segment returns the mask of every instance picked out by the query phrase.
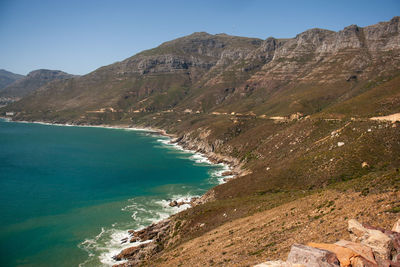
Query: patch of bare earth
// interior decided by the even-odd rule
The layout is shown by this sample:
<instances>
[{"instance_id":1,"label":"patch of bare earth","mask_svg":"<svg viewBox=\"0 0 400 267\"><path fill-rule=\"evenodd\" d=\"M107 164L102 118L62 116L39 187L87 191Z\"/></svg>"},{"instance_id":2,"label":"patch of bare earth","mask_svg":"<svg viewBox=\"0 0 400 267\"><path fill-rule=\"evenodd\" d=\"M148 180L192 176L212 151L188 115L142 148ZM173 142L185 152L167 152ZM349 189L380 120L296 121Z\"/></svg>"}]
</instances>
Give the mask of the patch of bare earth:
<instances>
[{"instance_id":1,"label":"patch of bare earth","mask_svg":"<svg viewBox=\"0 0 400 267\"><path fill-rule=\"evenodd\" d=\"M364 196L358 192L349 191L341 192L334 190L326 190L257 214L229 222L201 236L171 249L166 250L157 258L145 264L149 266L251 266L261 262L286 258L292 243L324 242L331 243L343 239L349 239L347 228L348 219L354 218L361 222L371 224L389 229L399 216L396 212L400 204L400 192L396 191Z\"/></svg>"},{"instance_id":2,"label":"patch of bare earth","mask_svg":"<svg viewBox=\"0 0 400 267\"><path fill-rule=\"evenodd\" d=\"M393 122L400 121L400 113L394 113L396 114L392 114L387 116L374 117L370 118L371 120L384 121L389 121Z\"/></svg>"}]
</instances>

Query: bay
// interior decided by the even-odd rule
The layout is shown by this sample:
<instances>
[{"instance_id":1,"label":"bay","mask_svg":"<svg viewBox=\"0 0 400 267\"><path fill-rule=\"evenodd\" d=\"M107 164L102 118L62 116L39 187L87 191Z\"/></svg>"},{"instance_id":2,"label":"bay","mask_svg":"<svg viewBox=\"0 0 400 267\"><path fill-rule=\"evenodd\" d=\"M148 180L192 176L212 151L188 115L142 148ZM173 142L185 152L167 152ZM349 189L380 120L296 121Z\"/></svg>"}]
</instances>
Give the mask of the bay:
<instances>
[{"instance_id":1,"label":"bay","mask_svg":"<svg viewBox=\"0 0 400 267\"><path fill-rule=\"evenodd\" d=\"M0 119L0 238L0 266L106 266L116 263L110 258L127 244L121 246L120 239L126 237L128 229L138 229L164 218L187 207L171 208L168 204L168 199L185 198L202 195L222 178L217 175L227 168L221 165L212 165L190 152L179 150L167 144L167 138L152 133L120 129L111 129L92 127L72 127L10 122Z\"/></svg>"}]
</instances>

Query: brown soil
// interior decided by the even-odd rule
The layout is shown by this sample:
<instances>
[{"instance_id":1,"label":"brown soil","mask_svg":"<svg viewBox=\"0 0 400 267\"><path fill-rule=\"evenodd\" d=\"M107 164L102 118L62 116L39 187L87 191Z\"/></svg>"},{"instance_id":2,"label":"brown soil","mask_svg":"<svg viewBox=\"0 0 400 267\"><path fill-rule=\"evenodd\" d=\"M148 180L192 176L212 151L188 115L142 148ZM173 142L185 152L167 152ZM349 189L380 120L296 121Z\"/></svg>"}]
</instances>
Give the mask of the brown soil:
<instances>
[{"instance_id":1,"label":"brown soil","mask_svg":"<svg viewBox=\"0 0 400 267\"><path fill-rule=\"evenodd\" d=\"M314 194L266 211L258 213L248 217L231 221L199 237L182 244L174 248L164 251L156 260L144 264L150 266L249 266L268 260L285 259L293 243L321 242L335 242L341 239L349 239L347 231L347 223L348 219L354 218L360 221L389 229L399 216L395 211L400 203L400 191L389 192L364 196L358 192L351 191L341 192L334 190L329 190Z\"/></svg>"}]
</instances>

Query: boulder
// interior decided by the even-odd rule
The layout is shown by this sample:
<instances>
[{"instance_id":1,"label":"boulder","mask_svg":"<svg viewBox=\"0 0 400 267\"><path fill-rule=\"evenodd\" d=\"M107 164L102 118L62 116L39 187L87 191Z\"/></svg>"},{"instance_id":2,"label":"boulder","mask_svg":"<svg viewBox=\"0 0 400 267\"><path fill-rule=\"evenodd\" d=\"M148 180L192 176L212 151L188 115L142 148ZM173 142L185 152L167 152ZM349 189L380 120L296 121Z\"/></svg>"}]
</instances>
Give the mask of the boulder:
<instances>
[{"instance_id":1,"label":"boulder","mask_svg":"<svg viewBox=\"0 0 400 267\"><path fill-rule=\"evenodd\" d=\"M400 263L396 263L392 261L388 260L382 260L378 259L377 262L378 260L378 266L381 267L400 267Z\"/></svg>"},{"instance_id":2,"label":"boulder","mask_svg":"<svg viewBox=\"0 0 400 267\"><path fill-rule=\"evenodd\" d=\"M138 237L134 236L130 238L130 243L134 243L135 242L140 241L140 239Z\"/></svg>"},{"instance_id":3,"label":"boulder","mask_svg":"<svg viewBox=\"0 0 400 267\"><path fill-rule=\"evenodd\" d=\"M351 260L351 266L354 267L379 267L379 265L371 262L362 257L356 257Z\"/></svg>"},{"instance_id":4,"label":"boulder","mask_svg":"<svg viewBox=\"0 0 400 267\"><path fill-rule=\"evenodd\" d=\"M311 247L303 245L298 244L294 244L291 248L289 255L288 254L287 262L296 264L300 264L304 265L308 267L328 267L339 266L339 262L335 254L329 251Z\"/></svg>"},{"instance_id":5,"label":"boulder","mask_svg":"<svg viewBox=\"0 0 400 267\"><path fill-rule=\"evenodd\" d=\"M114 256L113 257L114 260L119 261L123 259L128 259L133 256L141 250L144 246L145 245L140 245L142 246L135 246L127 248L123 250L118 254Z\"/></svg>"},{"instance_id":6,"label":"boulder","mask_svg":"<svg viewBox=\"0 0 400 267\"><path fill-rule=\"evenodd\" d=\"M362 244L344 240L341 240L335 243L336 245L350 249L359 255L366 260L373 264L377 265L377 262L376 262L371 248ZM365 262L363 261L361 260L361 262ZM357 261L360 262L360 260ZM356 257L359 258L361 257ZM353 261L352 264L353 266Z\"/></svg>"},{"instance_id":7,"label":"boulder","mask_svg":"<svg viewBox=\"0 0 400 267\"><path fill-rule=\"evenodd\" d=\"M368 163L366 162L362 162L361 166L362 168L366 168L370 167Z\"/></svg>"},{"instance_id":8,"label":"boulder","mask_svg":"<svg viewBox=\"0 0 400 267\"><path fill-rule=\"evenodd\" d=\"M190 203L188 203L192 206L195 205L196 201L200 199L199 197L193 197L190 199Z\"/></svg>"},{"instance_id":9,"label":"boulder","mask_svg":"<svg viewBox=\"0 0 400 267\"><path fill-rule=\"evenodd\" d=\"M185 204L189 204L187 202L181 201L177 203L178 208L179 207Z\"/></svg>"},{"instance_id":10,"label":"boulder","mask_svg":"<svg viewBox=\"0 0 400 267\"><path fill-rule=\"evenodd\" d=\"M231 171L226 171L222 173L221 176L230 176L235 174Z\"/></svg>"},{"instance_id":11,"label":"boulder","mask_svg":"<svg viewBox=\"0 0 400 267\"><path fill-rule=\"evenodd\" d=\"M284 261L279 260L277 261L270 261L258 264L252 267L306 267L305 265L301 264L296 264L288 262L284 262Z\"/></svg>"},{"instance_id":12,"label":"boulder","mask_svg":"<svg viewBox=\"0 0 400 267\"><path fill-rule=\"evenodd\" d=\"M372 249L376 259L378 258L382 260L389 260L393 246L392 239L380 231L379 230L369 229L365 228L362 224L357 221L353 219L348 221L348 230L350 233L351 240L354 242L359 242L364 245L368 246Z\"/></svg>"},{"instance_id":13,"label":"boulder","mask_svg":"<svg viewBox=\"0 0 400 267\"><path fill-rule=\"evenodd\" d=\"M391 252L391 256L392 261L396 262L400 262L400 233L384 229L385 228L376 227L366 224L363 225L363 226L368 229L372 230L376 230L380 231L390 238L392 240L392 244L394 249Z\"/></svg>"},{"instance_id":14,"label":"boulder","mask_svg":"<svg viewBox=\"0 0 400 267\"><path fill-rule=\"evenodd\" d=\"M173 207L178 206L178 202L175 200L174 200L170 202L169 205L171 207Z\"/></svg>"},{"instance_id":15,"label":"boulder","mask_svg":"<svg viewBox=\"0 0 400 267\"><path fill-rule=\"evenodd\" d=\"M400 218L394 225L392 229L393 232L397 232L400 233Z\"/></svg>"},{"instance_id":16,"label":"boulder","mask_svg":"<svg viewBox=\"0 0 400 267\"><path fill-rule=\"evenodd\" d=\"M335 254L339 261L341 267L350 267L351 265L351 260L356 257L360 256L359 254L348 248L339 246L334 244L316 243L312 243L312 242L307 244L308 246L320 249L329 251Z\"/></svg>"}]
</instances>

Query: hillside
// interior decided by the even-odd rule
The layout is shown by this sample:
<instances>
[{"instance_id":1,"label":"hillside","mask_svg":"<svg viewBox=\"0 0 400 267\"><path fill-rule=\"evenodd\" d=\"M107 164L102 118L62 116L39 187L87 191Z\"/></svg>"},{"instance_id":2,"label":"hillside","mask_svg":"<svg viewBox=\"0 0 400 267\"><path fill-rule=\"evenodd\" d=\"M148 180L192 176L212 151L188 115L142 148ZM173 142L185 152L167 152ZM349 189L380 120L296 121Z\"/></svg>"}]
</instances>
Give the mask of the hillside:
<instances>
[{"instance_id":1,"label":"hillside","mask_svg":"<svg viewBox=\"0 0 400 267\"><path fill-rule=\"evenodd\" d=\"M62 123L157 127L176 137L175 141L184 147L204 153L213 161L230 163L238 177L210 190L198 205L174 216L164 224L159 225L163 230L151 234L155 242L121 257L148 265L183 266L190 259L199 266L210 265L245 266L266 258L277 259L287 252L292 242L313 241L318 237L331 241L344 235L344 225L336 218L353 217L366 221L377 220L382 227L390 224L399 210L398 191L400 187L400 124L397 120L370 120L371 117L380 117L400 113L400 16L392 20L365 27L349 26L338 32L320 29L311 29L288 39L268 38L264 40L218 34L196 33L165 43L120 62L100 68L86 75L52 82L41 87L35 92L0 110L17 112L13 120L35 120ZM338 204L334 211L330 206L317 208L312 202L321 203L332 201ZM227 245L227 234L219 235L222 230L238 240ZM304 229L309 223L314 232L309 237ZM213 261L206 262L210 248ZM319 226L330 231L316 231ZM276 219L264 223L271 216ZM279 234L270 232L280 228ZM248 250L242 250L245 241ZM239 239L248 234L248 239Z\"/></svg>"},{"instance_id":2,"label":"hillside","mask_svg":"<svg viewBox=\"0 0 400 267\"><path fill-rule=\"evenodd\" d=\"M0 72L0 91L4 88L16 81L23 78L25 76L18 74L17 74L1 69Z\"/></svg>"},{"instance_id":3,"label":"hillside","mask_svg":"<svg viewBox=\"0 0 400 267\"><path fill-rule=\"evenodd\" d=\"M55 70L49 70L41 69L30 72L27 76L23 76L8 85L0 90L0 98L8 99L12 102L30 94L39 88L46 85L52 81L66 79L74 77L75 76L61 71Z\"/></svg>"}]
</instances>

